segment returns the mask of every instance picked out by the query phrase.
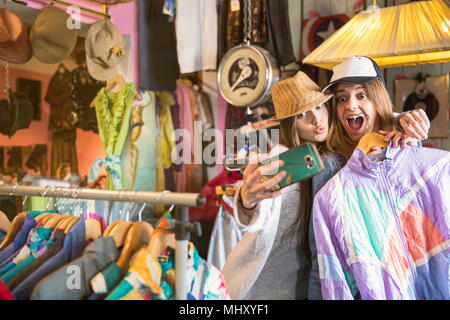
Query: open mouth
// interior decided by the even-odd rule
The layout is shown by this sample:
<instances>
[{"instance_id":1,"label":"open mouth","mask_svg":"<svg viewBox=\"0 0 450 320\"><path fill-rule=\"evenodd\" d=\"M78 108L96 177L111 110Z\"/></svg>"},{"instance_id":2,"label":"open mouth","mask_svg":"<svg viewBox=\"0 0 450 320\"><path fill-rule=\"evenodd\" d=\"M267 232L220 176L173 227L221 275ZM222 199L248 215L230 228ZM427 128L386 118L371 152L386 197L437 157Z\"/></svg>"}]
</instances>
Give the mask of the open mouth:
<instances>
[{"instance_id":1,"label":"open mouth","mask_svg":"<svg viewBox=\"0 0 450 320\"><path fill-rule=\"evenodd\" d=\"M365 119L363 114L360 114L356 115L348 116L346 120L347 120L348 127L353 131L359 131L362 127L364 123L364 119Z\"/></svg>"}]
</instances>

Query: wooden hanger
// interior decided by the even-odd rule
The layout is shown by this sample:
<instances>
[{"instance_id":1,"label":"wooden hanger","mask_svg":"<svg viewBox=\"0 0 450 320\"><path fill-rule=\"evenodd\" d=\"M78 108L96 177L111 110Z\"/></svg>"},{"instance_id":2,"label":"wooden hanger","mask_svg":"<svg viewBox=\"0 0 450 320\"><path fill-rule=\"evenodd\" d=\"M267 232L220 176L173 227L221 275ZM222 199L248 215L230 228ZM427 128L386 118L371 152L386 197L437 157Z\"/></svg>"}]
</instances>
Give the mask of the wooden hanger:
<instances>
[{"instance_id":1,"label":"wooden hanger","mask_svg":"<svg viewBox=\"0 0 450 320\"><path fill-rule=\"evenodd\" d=\"M162 230L156 230L158 231L154 231L151 237L149 246L146 248L149 250L150 254L153 258L157 259L163 251L165 249L168 247L175 248L176 244L175 233Z\"/></svg>"},{"instance_id":2,"label":"wooden hanger","mask_svg":"<svg viewBox=\"0 0 450 320\"><path fill-rule=\"evenodd\" d=\"M3 232L7 233L11 224L11 223L8 218L4 212L0 210L0 230L5 231Z\"/></svg>"},{"instance_id":3,"label":"wooden hanger","mask_svg":"<svg viewBox=\"0 0 450 320\"><path fill-rule=\"evenodd\" d=\"M7 234L0 245L0 249L2 249L8 246L14 239L17 234L21 229L24 223L27 216L27 212L22 212L17 215L16 216L11 223L11 225L8 230Z\"/></svg>"},{"instance_id":4,"label":"wooden hanger","mask_svg":"<svg viewBox=\"0 0 450 320\"><path fill-rule=\"evenodd\" d=\"M50 213L46 212L48 213L43 213L35 217L35 221L38 223L42 220L47 216L52 215L52 213Z\"/></svg>"},{"instance_id":5,"label":"wooden hanger","mask_svg":"<svg viewBox=\"0 0 450 320\"><path fill-rule=\"evenodd\" d=\"M94 219L89 218L85 220L86 240L94 240L101 236L102 236L102 226L100 222Z\"/></svg>"},{"instance_id":6,"label":"wooden hanger","mask_svg":"<svg viewBox=\"0 0 450 320\"><path fill-rule=\"evenodd\" d=\"M65 230L64 228L64 232L66 235L69 231L70 233L71 228L79 221L80 217L73 217L67 226Z\"/></svg>"},{"instance_id":7,"label":"wooden hanger","mask_svg":"<svg viewBox=\"0 0 450 320\"><path fill-rule=\"evenodd\" d=\"M143 247L147 247L149 244L153 230L153 227L147 222L142 221L133 223L127 234L125 243L121 254L116 263L121 268L124 273L126 273L128 269L130 261L135 252Z\"/></svg>"},{"instance_id":8,"label":"wooden hanger","mask_svg":"<svg viewBox=\"0 0 450 320\"><path fill-rule=\"evenodd\" d=\"M55 229L58 224L59 224L61 220L62 220L67 216L65 216L61 214L56 214L52 216L44 223L44 228L46 228Z\"/></svg>"},{"instance_id":9,"label":"wooden hanger","mask_svg":"<svg viewBox=\"0 0 450 320\"><path fill-rule=\"evenodd\" d=\"M117 85L120 85L122 88L126 83L124 79L120 73L117 73L111 80L107 81L107 83L105 87L105 89L107 92L111 92Z\"/></svg>"},{"instance_id":10,"label":"wooden hanger","mask_svg":"<svg viewBox=\"0 0 450 320\"><path fill-rule=\"evenodd\" d=\"M124 246L126 239L128 233L133 224L131 221L119 221L119 223L115 225L111 232L108 235L113 237L117 248Z\"/></svg>"},{"instance_id":11,"label":"wooden hanger","mask_svg":"<svg viewBox=\"0 0 450 320\"><path fill-rule=\"evenodd\" d=\"M384 148L388 146L388 142L384 140L384 136L378 133L374 132L369 132L364 135L360 140L358 144L358 147L362 149L366 155L373 147L377 147Z\"/></svg>"},{"instance_id":12,"label":"wooden hanger","mask_svg":"<svg viewBox=\"0 0 450 320\"><path fill-rule=\"evenodd\" d=\"M40 222L43 226L44 225L51 219L56 215L59 215L55 213L52 213L48 215L43 218Z\"/></svg>"},{"instance_id":13,"label":"wooden hanger","mask_svg":"<svg viewBox=\"0 0 450 320\"><path fill-rule=\"evenodd\" d=\"M105 91L108 92L112 92L113 89L118 85L120 85L121 88L126 85L126 82L123 77L120 73L118 73L110 80L108 80L105 86ZM136 91L135 94L135 99L140 100L142 100L142 96L140 95L138 91ZM95 102L95 98L91 103L90 107L95 107L94 100Z\"/></svg>"},{"instance_id":14,"label":"wooden hanger","mask_svg":"<svg viewBox=\"0 0 450 320\"><path fill-rule=\"evenodd\" d=\"M74 217L70 216L65 216L58 224L55 228L56 229L58 229L65 230L70 222L72 221Z\"/></svg>"},{"instance_id":15,"label":"wooden hanger","mask_svg":"<svg viewBox=\"0 0 450 320\"><path fill-rule=\"evenodd\" d=\"M68 71L68 70L64 64L63 63L59 63L61 64L58 66L57 72L64 73L62 72Z\"/></svg>"},{"instance_id":16,"label":"wooden hanger","mask_svg":"<svg viewBox=\"0 0 450 320\"><path fill-rule=\"evenodd\" d=\"M114 226L118 224L122 220L117 220L115 221L114 221L107 227L103 233L103 236L108 236L113 228L114 228Z\"/></svg>"}]
</instances>

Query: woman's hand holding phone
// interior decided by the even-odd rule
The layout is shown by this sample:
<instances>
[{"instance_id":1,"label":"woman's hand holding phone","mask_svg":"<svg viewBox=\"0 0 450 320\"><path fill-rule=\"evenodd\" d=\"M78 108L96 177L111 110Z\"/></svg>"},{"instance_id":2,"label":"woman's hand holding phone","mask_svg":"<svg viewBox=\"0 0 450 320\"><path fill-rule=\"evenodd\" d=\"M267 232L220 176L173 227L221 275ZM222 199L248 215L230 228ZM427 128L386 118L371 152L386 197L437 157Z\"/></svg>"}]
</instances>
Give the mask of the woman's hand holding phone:
<instances>
[{"instance_id":1,"label":"woman's hand holding phone","mask_svg":"<svg viewBox=\"0 0 450 320\"><path fill-rule=\"evenodd\" d=\"M268 164L261 166L258 165L259 162L266 160L269 156L266 155L257 157L256 162L255 159L248 164L243 173L244 179L240 191L240 195L243 207L248 209L256 207L261 200L269 198L274 198L282 194L282 189L280 190L272 191L275 186L287 175L286 171L282 171L269 179L266 178L271 172L275 172L284 165L283 160L274 161Z\"/></svg>"}]
</instances>

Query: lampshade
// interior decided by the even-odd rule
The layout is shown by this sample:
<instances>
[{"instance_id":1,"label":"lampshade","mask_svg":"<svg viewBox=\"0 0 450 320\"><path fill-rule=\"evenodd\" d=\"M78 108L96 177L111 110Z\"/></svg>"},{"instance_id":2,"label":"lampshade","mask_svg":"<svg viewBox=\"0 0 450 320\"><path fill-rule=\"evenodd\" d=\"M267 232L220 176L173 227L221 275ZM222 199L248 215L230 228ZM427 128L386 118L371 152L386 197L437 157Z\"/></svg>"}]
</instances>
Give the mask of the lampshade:
<instances>
[{"instance_id":1,"label":"lampshade","mask_svg":"<svg viewBox=\"0 0 450 320\"><path fill-rule=\"evenodd\" d=\"M371 57L382 67L389 67L408 66L420 64L439 63L450 61L450 7L442 0L434 0L430 1L417 1L402 5L363 11L356 15L305 58L302 63L314 65L326 69L332 69L334 65L351 56L360 55Z\"/></svg>"}]
</instances>

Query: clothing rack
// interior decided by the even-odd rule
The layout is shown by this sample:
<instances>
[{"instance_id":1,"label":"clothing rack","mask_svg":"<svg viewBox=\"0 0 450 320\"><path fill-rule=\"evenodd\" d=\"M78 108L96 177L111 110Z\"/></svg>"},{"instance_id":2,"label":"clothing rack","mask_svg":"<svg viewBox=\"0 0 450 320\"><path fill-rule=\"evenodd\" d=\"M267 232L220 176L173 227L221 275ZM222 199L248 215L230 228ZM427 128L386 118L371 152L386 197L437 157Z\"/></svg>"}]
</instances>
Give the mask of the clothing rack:
<instances>
[{"instance_id":1,"label":"clothing rack","mask_svg":"<svg viewBox=\"0 0 450 320\"><path fill-rule=\"evenodd\" d=\"M77 5L79 7L81 11L100 16L104 18L110 18L109 14L108 13L108 5L104 4L102 4L102 11L97 11L93 9L88 8ZM76 5L71 3L59 0L48 0L48 1L52 6L52 4L56 4L68 7L75 5Z\"/></svg>"},{"instance_id":2,"label":"clothing rack","mask_svg":"<svg viewBox=\"0 0 450 320\"><path fill-rule=\"evenodd\" d=\"M187 274L188 246L188 241L190 236L190 232L194 231L198 225L189 221L189 207L201 206L205 204L206 200L201 194L195 193L173 193L169 191L157 192L136 191L122 190L103 190L71 187L39 186L26 186L15 184L17 185L0 185L0 194L14 196L37 196L55 198L86 199L99 200L136 202L153 204L174 205L178 205L175 216L175 236L176 240L175 261L176 285L175 283L176 300L186 300L188 291Z\"/></svg>"}]
</instances>

